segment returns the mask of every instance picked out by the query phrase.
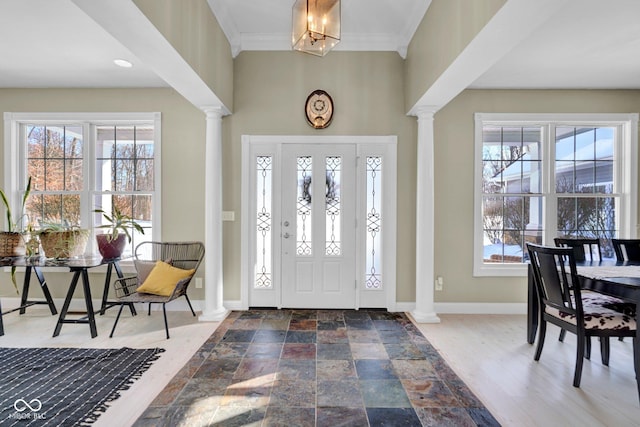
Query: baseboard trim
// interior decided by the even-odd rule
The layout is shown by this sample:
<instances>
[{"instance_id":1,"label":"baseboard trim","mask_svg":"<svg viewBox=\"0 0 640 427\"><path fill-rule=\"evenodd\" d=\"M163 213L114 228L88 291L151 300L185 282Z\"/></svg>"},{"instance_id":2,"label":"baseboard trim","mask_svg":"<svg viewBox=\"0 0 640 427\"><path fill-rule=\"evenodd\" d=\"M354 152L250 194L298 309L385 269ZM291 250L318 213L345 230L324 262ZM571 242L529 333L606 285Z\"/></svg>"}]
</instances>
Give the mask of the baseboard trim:
<instances>
[{"instance_id":1,"label":"baseboard trim","mask_svg":"<svg viewBox=\"0 0 640 427\"><path fill-rule=\"evenodd\" d=\"M436 313L445 314L500 314L504 315L527 314L527 303L434 303Z\"/></svg>"},{"instance_id":2,"label":"baseboard trim","mask_svg":"<svg viewBox=\"0 0 640 427\"><path fill-rule=\"evenodd\" d=\"M527 310L527 303L434 303L435 314L502 314L506 315L521 314L526 314ZM187 302L184 298L180 298L166 305L167 311L188 311L189 309ZM20 302L20 298L14 297L2 297L2 304L5 311L18 307ZM242 311L246 309L240 300L228 300L224 302L224 308L231 311ZM411 302L397 302L393 311L400 312L410 312L415 310L415 303ZM78 298L72 300L69 310L78 311L85 309L84 300ZM205 300L190 300L195 311L202 311L205 305ZM63 298L54 298L55 305L60 310L64 302ZM94 310L99 309L102 300L93 300ZM160 304L152 304L152 310L161 310L162 308Z\"/></svg>"},{"instance_id":3,"label":"baseboard trim","mask_svg":"<svg viewBox=\"0 0 640 427\"><path fill-rule=\"evenodd\" d=\"M166 304L166 311L190 311L187 301L183 297ZM14 297L2 297L2 307L4 312L16 308L20 305L20 298ZM84 299L80 298L73 298L69 307L69 311L86 311ZM204 307L204 300L190 300L193 307L194 311L201 311ZM64 298L53 298L54 303L59 313L64 303ZM102 301L98 299L94 299L92 300L94 311L99 311ZM162 304L152 304L151 311L162 310ZM135 304L136 308L140 310L144 307L144 311L148 309L146 304ZM48 309L47 305L39 305L33 307L39 307L42 309ZM33 308L29 307L28 306L27 311Z\"/></svg>"},{"instance_id":4,"label":"baseboard trim","mask_svg":"<svg viewBox=\"0 0 640 427\"><path fill-rule=\"evenodd\" d=\"M527 313L527 303L434 303L434 311L438 314L487 314L518 315ZM411 302L396 303L396 311L410 312L415 309L415 303Z\"/></svg>"}]
</instances>

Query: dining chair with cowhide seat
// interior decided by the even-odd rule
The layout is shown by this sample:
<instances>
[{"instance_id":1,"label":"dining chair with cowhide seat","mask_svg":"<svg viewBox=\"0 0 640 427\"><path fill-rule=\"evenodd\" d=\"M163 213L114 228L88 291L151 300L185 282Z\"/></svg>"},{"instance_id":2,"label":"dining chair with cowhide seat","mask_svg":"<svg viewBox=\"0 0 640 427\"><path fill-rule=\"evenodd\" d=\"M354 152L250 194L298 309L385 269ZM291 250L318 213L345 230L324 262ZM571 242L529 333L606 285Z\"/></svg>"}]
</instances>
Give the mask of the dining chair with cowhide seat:
<instances>
[{"instance_id":1,"label":"dining chair with cowhide seat","mask_svg":"<svg viewBox=\"0 0 640 427\"><path fill-rule=\"evenodd\" d=\"M558 237L553 240L556 247L561 247L572 248L574 251L574 255L576 262L594 261L598 261L602 260L602 253L601 251L600 238L570 237ZM559 341L563 341L567 332L563 328L559 335ZM590 343L587 344L587 349L590 350Z\"/></svg>"},{"instance_id":2,"label":"dining chair with cowhide seat","mask_svg":"<svg viewBox=\"0 0 640 427\"><path fill-rule=\"evenodd\" d=\"M528 243L527 247L534 276L534 281L540 302L539 307L540 328L534 360L539 361L544 344L547 323L551 323L576 335L577 339L576 361L573 384L576 388L580 386L583 362L590 355L584 351L592 336L600 338L601 355L603 364L608 365L610 337L633 337L635 346L636 318L602 306L603 299L592 299L583 297L576 265L575 254L572 248L547 247Z\"/></svg>"}]
</instances>

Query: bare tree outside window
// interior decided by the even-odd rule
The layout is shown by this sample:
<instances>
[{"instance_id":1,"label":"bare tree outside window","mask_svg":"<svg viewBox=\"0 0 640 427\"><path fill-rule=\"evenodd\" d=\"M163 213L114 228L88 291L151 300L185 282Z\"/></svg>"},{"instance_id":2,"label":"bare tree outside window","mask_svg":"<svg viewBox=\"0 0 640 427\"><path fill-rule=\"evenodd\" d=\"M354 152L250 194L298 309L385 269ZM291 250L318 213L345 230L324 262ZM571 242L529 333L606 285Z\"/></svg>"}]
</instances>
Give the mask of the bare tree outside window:
<instances>
[{"instance_id":1,"label":"bare tree outside window","mask_svg":"<svg viewBox=\"0 0 640 427\"><path fill-rule=\"evenodd\" d=\"M485 126L483 133L483 146L482 217L484 233L485 262L521 262L526 259L523 249L527 241L541 243L543 195L541 189L541 128ZM617 235L615 220L616 201L613 182L613 149L614 129L609 127L569 127L555 127L555 161L553 162L557 211L557 235L564 237L596 237L601 239L604 257L613 257L611 239Z\"/></svg>"},{"instance_id":2,"label":"bare tree outside window","mask_svg":"<svg viewBox=\"0 0 640 427\"><path fill-rule=\"evenodd\" d=\"M47 126L31 125L26 127L27 147L27 176L32 176L32 190L26 209L27 214L32 225L37 225L44 222L61 224L80 225L80 193L84 188L83 165L83 148L82 129L78 126Z\"/></svg>"},{"instance_id":3,"label":"bare tree outside window","mask_svg":"<svg viewBox=\"0 0 640 427\"><path fill-rule=\"evenodd\" d=\"M138 243L151 238L155 174L155 137L154 124L91 125L80 121L79 124L44 124L34 123L21 125L25 148L25 176L32 176L32 190L25 209L30 224L36 229L46 223L87 228L101 226L103 218L98 214L88 217L94 209L102 209L108 212L117 207L121 212L134 218L145 230L145 235L133 232L132 240L125 252L126 256ZM92 131L89 140L92 145L88 147L85 138Z\"/></svg>"}]
</instances>

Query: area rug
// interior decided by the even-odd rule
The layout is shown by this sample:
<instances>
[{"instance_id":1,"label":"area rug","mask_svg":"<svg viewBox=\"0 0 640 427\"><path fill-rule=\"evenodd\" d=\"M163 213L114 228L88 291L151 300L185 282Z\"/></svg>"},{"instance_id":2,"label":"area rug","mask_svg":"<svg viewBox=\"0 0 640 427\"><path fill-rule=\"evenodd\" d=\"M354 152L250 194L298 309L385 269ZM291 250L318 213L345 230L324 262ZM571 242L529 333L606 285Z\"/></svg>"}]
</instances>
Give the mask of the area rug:
<instances>
[{"instance_id":1,"label":"area rug","mask_svg":"<svg viewBox=\"0 0 640 427\"><path fill-rule=\"evenodd\" d=\"M405 314L376 310L266 310L233 311L151 404L136 422L133 427L189 425L226 426L365 427L403 426L500 427L499 423L483 404L457 375Z\"/></svg>"},{"instance_id":2,"label":"area rug","mask_svg":"<svg viewBox=\"0 0 640 427\"><path fill-rule=\"evenodd\" d=\"M120 392L129 388L159 357L163 349L134 349L128 348L110 349L56 348L0 348L0 426L79 426L92 424L105 412L109 404L120 397Z\"/></svg>"}]
</instances>

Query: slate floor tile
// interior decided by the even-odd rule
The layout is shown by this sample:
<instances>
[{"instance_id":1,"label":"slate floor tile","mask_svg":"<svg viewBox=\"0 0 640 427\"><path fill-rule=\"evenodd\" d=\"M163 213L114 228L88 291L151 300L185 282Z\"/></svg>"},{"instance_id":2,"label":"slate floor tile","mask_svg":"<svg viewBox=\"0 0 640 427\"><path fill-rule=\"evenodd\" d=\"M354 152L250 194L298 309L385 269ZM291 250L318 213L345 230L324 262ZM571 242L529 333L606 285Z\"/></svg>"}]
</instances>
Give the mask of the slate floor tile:
<instances>
[{"instance_id":1,"label":"slate floor tile","mask_svg":"<svg viewBox=\"0 0 640 427\"><path fill-rule=\"evenodd\" d=\"M390 360L380 359L366 359L364 360L355 360L356 371L359 379L364 380L395 379L398 378Z\"/></svg>"},{"instance_id":2,"label":"slate floor tile","mask_svg":"<svg viewBox=\"0 0 640 427\"><path fill-rule=\"evenodd\" d=\"M389 313L383 310L290 310L254 309L243 312L232 312L136 421L135 427L215 426L220 427L248 426L317 427L417 426L477 426L500 427L496 420L420 332L403 313Z\"/></svg>"},{"instance_id":3,"label":"slate floor tile","mask_svg":"<svg viewBox=\"0 0 640 427\"><path fill-rule=\"evenodd\" d=\"M353 358L351 348L349 344L318 343L317 346L317 356L318 360L352 360Z\"/></svg>"},{"instance_id":4,"label":"slate floor tile","mask_svg":"<svg viewBox=\"0 0 640 427\"><path fill-rule=\"evenodd\" d=\"M367 413L369 421L371 427L421 427L422 423L412 408L367 408Z\"/></svg>"},{"instance_id":5,"label":"slate floor tile","mask_svg":"<svg viewBox=\"0 0 640 427\"><path fill-rule=\"evenodd\" d=\"M317 360L317 380L331 380L352 379L356 379L357 377L353 360Z\"/></svg>"},{"instance_id":6,"label":"slate floor tile","mask_svg":"<svg viewBox=\"0 0 640 427\"><path fill-rule=\"evenodd\" d=\"M317 407L317 427L349 427L368 426L367 414L364 407L357 408L347 407Z\"/></svg>"},{"instance_id":7,"label":"slate floor tile","mask_svg":"<svg viewBox=\"0 0 640 427\"><path fill-rule=\"evenodd\" d=\"M364 402L366 408L412 408L411 403L403 387L402 383L398 380L360 380L359 382L362 395Z\"/></svg>"},{"instance_id":8,"label":"slate floor tile","mask_svg":"<svg viewBox=\"0 0 640 427\"><path fill-rule=\"evenodd\" d=\"M358 381L354 379L355 380L324 381L318 381L317 388L318 388L317 407L364 407L364 404Z\"/></svg>"}]
</instances>

